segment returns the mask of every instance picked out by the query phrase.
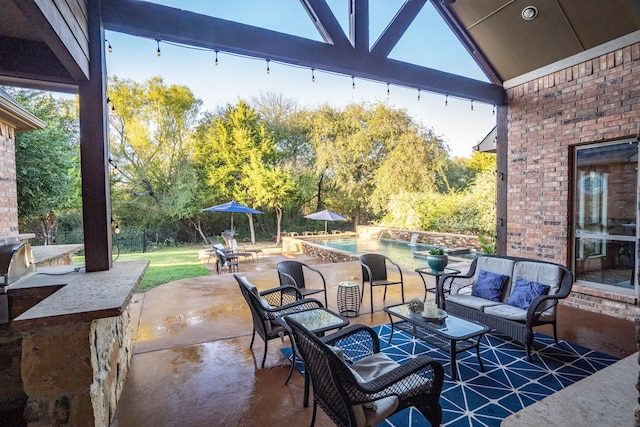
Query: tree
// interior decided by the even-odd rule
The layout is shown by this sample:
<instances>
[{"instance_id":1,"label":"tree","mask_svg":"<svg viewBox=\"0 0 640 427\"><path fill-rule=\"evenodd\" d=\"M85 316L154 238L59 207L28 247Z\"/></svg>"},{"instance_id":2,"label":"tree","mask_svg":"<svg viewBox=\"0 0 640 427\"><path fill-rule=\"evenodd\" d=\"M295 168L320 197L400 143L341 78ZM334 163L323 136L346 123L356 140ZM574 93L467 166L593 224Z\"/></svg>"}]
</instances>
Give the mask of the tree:
<instances>
[{"instance_id":1,"label":"tree","mask_svg":"<svg viewBox=\"0 0 640 427\"><path fill-rule=\"evenodd\" d=\"M201 186L192 162L193 146L192 136L197 120L201 103L186 86L166 85L160 77L152 78L142 84L112 76L109 83L109 97L115 109L110 116L110 136L111 160L116 168L113 178L114 210L122 222L136 223L143 226L156 226L181 220L188 220L207 241L198 221L201 207L198 203Z\"/></svg>"},{"instance_id":2,"label":"tree","mask_svg":"<svg viewBox=\"0 0 640 427\"><path fill-rule=\"evenodd\" d=\"M431 130L417 126L404 110L393 110L381 104L370 106L362 104L350 104L340 111L326 105L311 114L309 121L309 135L314 144L316 155L315 168L319 178L318 198L332 194L338 209L353 213L357 223L372 215L382 215L387 208L392 195L404 192L424 191L433 187L436 171L446 155L446 148L440 139L434 136Z\"/></svg>"},{"instance_id":3,"label":"tree","mask_svg":"<svg viewBox=\"0 0 640 427\"><path fill-rule=\"evenodd\" d=\"M65 210L80 207L79 154L79 128L76 100L55 99L52 94L40 91L5 88L19 104L48 124L44 129L27 132L16 135L16 172L19 219L24 222L37 217L45 237L45 244L52 244L57 215Z\"/></svg>"},{"instance_id":4,"label":"tree","mask_svg":"<svg viewBox=\"0 0 640 427\"><path fill-rule=\"evenodd\" d=\"M209 205L232 200L251 206L261 203L266 199L258 192L250 191L253 186L258 186L261 180L266 178L271 171L266 166L275 164L276 158L275 144L272 133L268 131L256 112L244 101L239 101L236 106L228 105L221 115L216 116L209 114L199 125L196 133L195 158L200 178L207 188ZM256 241L252 221L250 226L251 240ZM247 174L251 175L251 179L247 179Z\"/></svg>"}]
</instances>

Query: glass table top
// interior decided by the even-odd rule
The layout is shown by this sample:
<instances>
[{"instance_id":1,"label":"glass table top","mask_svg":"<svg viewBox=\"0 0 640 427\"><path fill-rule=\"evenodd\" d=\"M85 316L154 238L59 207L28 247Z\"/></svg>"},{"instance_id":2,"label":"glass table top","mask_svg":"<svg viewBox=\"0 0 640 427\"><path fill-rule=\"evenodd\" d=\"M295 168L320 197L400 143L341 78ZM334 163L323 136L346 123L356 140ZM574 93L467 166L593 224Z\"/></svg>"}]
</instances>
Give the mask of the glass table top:
<instances>
[{"instance_id":1,"label":"glass table top","mask_svg":"<svg viewBox=\"0 0 640 427\"><path fill-rule=\"evenodd\" d=\"M394 305L396 306L385 307L385 311L418 326L431 330L449 338L459 339L487 332L491 329L484 325L457 317L449 314L442 321L436 322L431 322L422 318L412 316L407 304Z\"/></svg>"},{"instance_id":2,"label":"glass table top","mask_svg":"<svg viewBox=\"0 0 640 427\"><path fill-rule=\"evenodd\" d=\"M346 325L344 324L349 322L345 319L323 308L318 308L290 314L286 316L296 321L311 331L321 331L340 327Z\"/></svg>"}]
</instances>

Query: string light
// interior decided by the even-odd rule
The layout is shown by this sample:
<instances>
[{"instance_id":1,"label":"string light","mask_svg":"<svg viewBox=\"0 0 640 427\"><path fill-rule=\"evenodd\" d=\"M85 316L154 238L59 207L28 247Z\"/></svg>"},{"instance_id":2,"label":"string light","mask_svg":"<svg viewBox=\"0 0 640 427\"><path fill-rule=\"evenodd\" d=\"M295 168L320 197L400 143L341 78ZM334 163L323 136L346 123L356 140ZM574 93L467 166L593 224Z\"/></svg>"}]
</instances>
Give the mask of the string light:
<instances>
[{"instance_id":1,"label":"string light","mask_svg":"<svg viewBox=\"0 0 640 427\"><path fill-rule=\"evenodd\" d=\"M113 50L111 45L109 41L110 40L105 39L105 41L107 44L108 53L111 54Z\"/></svg>"},{"instance_id":2,"label":"string light","mask_svg":"<svg viewBox=\"0 0 640 427\"><path fill-rule=\"evenodd\" d=\"M492 115L495 115L496 111L496 107L494 104L492 110Z\"/></svg>"},{"instance_id":3,"label":"string light","mask_svg":"<svg viewBox=\"0 0 640 427\"><path fill-rule=\"evenodd\" d=\"M157 43L157 56L161 57L160 41L167 44L194 50L201 50L210 52L213 50L215 54L215 58L214 62L215 66L219 66L218 53L220 52L218 49L202 48L175 43L168 41L164 41L160 39L155 39ZM241 54L236 54L229 52L225 52L226 54L246 59L263 60L262 58L248 56ZM287 66L309 69L308 67L276 61L277 63L281 63ZM311 79L312 83L315 83L315 68L311 68ZM266 70L267 74L270 74L270 59L263 59L267 62ZM352 83L352 89L356 90L355 75L351 75ZM421 101L421 89L417 89L418 92L417 97L417 101ZM387 96L390 96L390 83L387 81ZM108 48L110 54L112 51L111 46L108 40L104 39L107 44L108 42ZM449 95L445 95L445 107L448 107L448 99ZM326 73L340 75L344 76L344 74L336 73L324 70ZM496 115L496 105L493 105L492 115ZM470 109L474 110L473 100L470 100L471 104ZM112 111L116 110L112 103Z\"/></svg>"}]
</instances>

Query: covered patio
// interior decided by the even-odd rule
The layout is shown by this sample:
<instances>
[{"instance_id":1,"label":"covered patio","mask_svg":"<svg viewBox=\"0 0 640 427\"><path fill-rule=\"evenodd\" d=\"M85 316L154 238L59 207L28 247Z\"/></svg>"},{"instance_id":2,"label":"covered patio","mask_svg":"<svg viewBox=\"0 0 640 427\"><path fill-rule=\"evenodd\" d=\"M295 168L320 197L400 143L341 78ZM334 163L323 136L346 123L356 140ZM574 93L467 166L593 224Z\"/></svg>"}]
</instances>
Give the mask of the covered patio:
<instances>
[{"instance_id":1,"label":"covered patio","mask_svg":"<svg viewBox=\"0 0 640 427\"><path fill-rule=\"evenodd\" d=\"M146 425L181 425L198 426L221 425L307 426L311 416L311 408L302 407L303 376L296 372L288 385L284 384L290 365L279 349L290 345L288 341L271 340L264 370L259 367L264 345L258 336L252 352L249 348L252 326L250 312L231 273L188 279L163 285L144 294L135 294L132 301L133 353L131 368L113 426ZM621 359L637 352L633 322L561 306L559 313L559 338ZM262 291L278 285L275 264L281 260L296 259L320 269L327 279L329 308L336 311L337 284L352 277L360 280L360 266L358 261L330 264L309 255L271 251L256 261L241 264L241 275L245 276ZM389 319L382 309L382 290L374 292L375 312L371 316L366 303L359 317L350 319L352 323L362 323L374 326L388 323ZM414 271L405 271L405 298L424 298L424 288L419 276ZM628 395L626 401L618 402L620 418L610 418L612 427L620 419L631 420L634 402L633 395ZM623 382L627 390L634 387L634 380L623 372L609 375L613 384ZM400 303L399 291L390 286L386 304ZM320 409L316 421L317 426L334 425ZM592 404L593 413L583 415L590 418L601 409L601 399L594 397ZM526 426L532 419L526 418L509 426ZM540 332L551 334L551 327L541 327ZM568 420L555 416L560 425ZM465 262L455 265L464 270Z\"/></svg>"},{"instance_id":2,"label":"covered patio","mask_svg":"<svg viewBox=\"0 0 640 427\"><path fill-rule=\"evenodd\" d=\"M282 384L287 365L276 349L269 356L270 369L257 369L247 348L251 329L233 317L242 303L230 276L196 279L160 288L143 296L130 297L147 264L141 263L130 269L112 261L110 179L104 29L138 36L272 60L431 92L496 106L497 200L496 236L498 254L550 259L573 268L579 260L574 245L578 231L573 223L575 151L588 144L637 143L638 109L638 74L640 70L640 12L637 0L544 1L524 1L406 0L377 41L370 43L369 0L344 1L349 7L348 30L343 29L325 0L300 1L323 41L313 41L144 1L121 0L7 1L0 5L0 84L79 94L84 241L86 268L81 286L68 285L42 302L33 301L21 324L9 323L14 342L29 338L11 359L23 362L22 373L15 380L19 403L30 402L32 423L52 423L63 406L62 425L151 424L154 416L164 417L158 424L188 424L189 416L199 416L191 425L230 424L303 424L298 402L300 378L295 376L291 387ZM570 303L582 310L561 306L561 339L612 354L633 352L633 348L620 349L620 343L629 342L630 321L597 314L608 311L628 319L638 314L638 268L635 262L633 289L602 288L587 282L575 286ZM485 72L487 83L388 58L391 52L420 10L429 2ZM161 380L179 376L182 368L202 371L203 364L239 367L239 353L244 364L239 375L186 376L185 388L174 389ZM250 273L261 290L273 286L273 265ZM120 398L129 363L129 312L136 333L132 373ZM385 316L378 312L358 320L378 324L386 322ZM638 243L637 208L625 222L634 223L634 242ZM225 294L233 304L209 304ZM218 399L213 395L234 396L233 403ZM81 378L84 383L70 387L67 381ZM637 379L637 365L626 377ZM426 39L417 49L438 41ZM638 194L637 183L628 194ZM1 181L15 182L15 175ZM60 352L70 359L56 358ZM58 380L53 388L48 379ZM159 380L146 383L144 377Z\"/></svg>"}]
</instances>

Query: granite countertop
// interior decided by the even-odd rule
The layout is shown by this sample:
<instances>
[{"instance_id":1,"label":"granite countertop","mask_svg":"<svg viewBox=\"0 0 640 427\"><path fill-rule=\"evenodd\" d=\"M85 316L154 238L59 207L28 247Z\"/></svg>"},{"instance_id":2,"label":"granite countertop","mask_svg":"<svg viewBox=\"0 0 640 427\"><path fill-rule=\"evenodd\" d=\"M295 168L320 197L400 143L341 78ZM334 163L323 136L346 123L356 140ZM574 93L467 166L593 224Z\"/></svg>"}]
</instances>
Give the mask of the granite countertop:
<instances>
[{"instance_id":1,"label":"granite countertop","mask_svg":"<svg viewBox=\"0 0 640 427\"><path fill-rule=\"evenodd\" d=\"M13 320L13 327L24 330L66 324L73 322L87 322L95 319L118 316L126 309L135 290L143 276L148 266L148 261L128 261L114 263L112 269L106 271L86 273L80 266L73 265L43 268L39 268L35 274L9 287L8 292L18 292L22 289L47 286L64 286Z\"/></svg>"},{"instance_id":2,"label":"granite countertop","mask_svg":"<svg viewBox=\"0 0 640 427\"><path fill-rule=\"evenodd\" d=\"M32 246L31 245L37 266L43 265L62 257L73 254L84 249L84 244L67 244L65 245Z\"/></svg>"}]
</instances>

